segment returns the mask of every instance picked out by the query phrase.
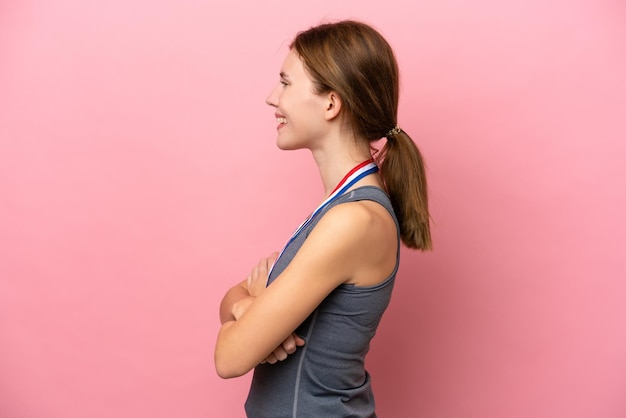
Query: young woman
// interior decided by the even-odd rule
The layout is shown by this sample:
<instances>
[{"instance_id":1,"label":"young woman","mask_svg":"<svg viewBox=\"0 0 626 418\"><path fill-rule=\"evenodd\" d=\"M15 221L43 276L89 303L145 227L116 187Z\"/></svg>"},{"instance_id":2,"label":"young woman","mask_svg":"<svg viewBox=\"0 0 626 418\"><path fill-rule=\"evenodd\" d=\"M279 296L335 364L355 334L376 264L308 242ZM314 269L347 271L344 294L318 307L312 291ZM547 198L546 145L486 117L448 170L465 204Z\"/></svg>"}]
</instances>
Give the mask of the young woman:
<instances>
[{"instance_id":1,"label":"young woman","mask_svg":"<svg viewBox=\"0 0 626 418\"><path fill-rule=\"evenodd\" d=\"M284 150L308 148L318 166L327 197L294 234L282 252L262 259L247 278L226 292L220 308L222 325L216 342L215 359L217 373L225 379L255 370L245 409L249 417L376 417L369 373L364 368L365 357L382 315L388 305L398 266L400 241L410 248L426 250L431 248L425 174L421 155L410 137L397 126L398 86L398 68L392 49L383 37L370 26L355 21L342 21L314 27L297 35L282 66L279 83L265 100L275 111L278 132L277 145ZM383 150L372 155L372 143L386 137Z\"/></svg>"}]
</instances>

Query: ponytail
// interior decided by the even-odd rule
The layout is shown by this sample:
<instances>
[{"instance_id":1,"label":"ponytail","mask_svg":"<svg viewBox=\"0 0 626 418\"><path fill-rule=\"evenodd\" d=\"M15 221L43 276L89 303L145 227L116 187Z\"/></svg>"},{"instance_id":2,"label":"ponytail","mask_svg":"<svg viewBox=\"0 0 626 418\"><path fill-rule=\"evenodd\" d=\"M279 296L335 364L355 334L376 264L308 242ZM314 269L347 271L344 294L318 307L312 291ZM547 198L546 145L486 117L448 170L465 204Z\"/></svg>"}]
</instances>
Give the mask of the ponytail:
<instances>
[{"instance_id":1,"label":"ponytail","mask_svg":"<svg viewBox=\"0 0 626 418\"><path fill-rule=\"evenodd\" d=\"M433 249L430 232L430 217L428 209L427 186L423 157L412 139L403 131L397 127L387 134L387 141L377 157L380 169L380 173L388 193L400 225L401 239L407 247L424 251Z\"/></svg>"}]
</instances>

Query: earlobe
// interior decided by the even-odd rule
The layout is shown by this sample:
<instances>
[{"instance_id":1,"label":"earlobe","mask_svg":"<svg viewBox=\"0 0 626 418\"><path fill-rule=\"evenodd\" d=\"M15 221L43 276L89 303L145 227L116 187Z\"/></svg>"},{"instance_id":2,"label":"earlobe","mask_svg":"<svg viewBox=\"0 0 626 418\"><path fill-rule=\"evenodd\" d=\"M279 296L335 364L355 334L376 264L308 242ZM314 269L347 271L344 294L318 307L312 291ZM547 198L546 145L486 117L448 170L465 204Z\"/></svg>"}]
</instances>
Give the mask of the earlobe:
<instances>
[{"instance_id":1,"label":"earlobe","mask_svg":"<svg viewBox=\"0 0 626 418\"><path fill-rule=\"evenodd\" d=\"M331 91L327 96L327 101L328 99L326 110L325 112L326 120L331 120L337 117L341 111L342 103L341 99L337 93Z\"/></svg>"}]
</instances>

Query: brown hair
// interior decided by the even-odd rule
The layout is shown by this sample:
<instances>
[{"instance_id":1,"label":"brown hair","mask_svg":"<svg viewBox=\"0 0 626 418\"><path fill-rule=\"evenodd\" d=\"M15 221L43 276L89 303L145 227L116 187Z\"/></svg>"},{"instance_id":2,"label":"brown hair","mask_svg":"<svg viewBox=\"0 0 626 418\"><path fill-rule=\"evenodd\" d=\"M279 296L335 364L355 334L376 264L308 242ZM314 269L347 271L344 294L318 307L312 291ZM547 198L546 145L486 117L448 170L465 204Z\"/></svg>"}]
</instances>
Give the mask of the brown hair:
<instances>
[{"instance_id":1,"label":"brown hair","mask_svg":"<svg viewBox=\"0 0 626 418\"><path fill-rule=\"evenodd\" d=\"M377 157L382 178L399 221L402 241L410 248L428 250L432 248L428 207L426 178L423 159L413 140L402 130L396 129L399 92L399 77L397 63L392 49L385 39L373 28L363 23L349 20L319 25L299 33L290 47L298 53L312 79L317 93L335 92L342 98L342 110L344 119L350 126L355 137L365 139L371 143L385 137L387 141Z\"/></svg>"}]
</instances>

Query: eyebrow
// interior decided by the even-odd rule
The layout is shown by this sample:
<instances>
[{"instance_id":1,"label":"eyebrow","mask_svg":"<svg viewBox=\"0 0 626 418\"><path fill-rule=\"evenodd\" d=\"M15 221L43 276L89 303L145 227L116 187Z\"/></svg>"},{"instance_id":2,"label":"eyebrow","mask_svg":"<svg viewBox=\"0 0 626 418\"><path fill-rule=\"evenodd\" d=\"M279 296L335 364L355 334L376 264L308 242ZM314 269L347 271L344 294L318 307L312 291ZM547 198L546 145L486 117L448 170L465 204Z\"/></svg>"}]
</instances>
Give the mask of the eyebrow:
<instances>
[{"instance_id":1,"label":"eyebrow","mask_svg":"<svg viewBox=\"0 0 626 418\"><path fill-rule=\"evenodd\" d=\"M280 77L288 80L289 78L289 77L286 73L281 71L280 73Z\"/></svg>"}]
</instances>

